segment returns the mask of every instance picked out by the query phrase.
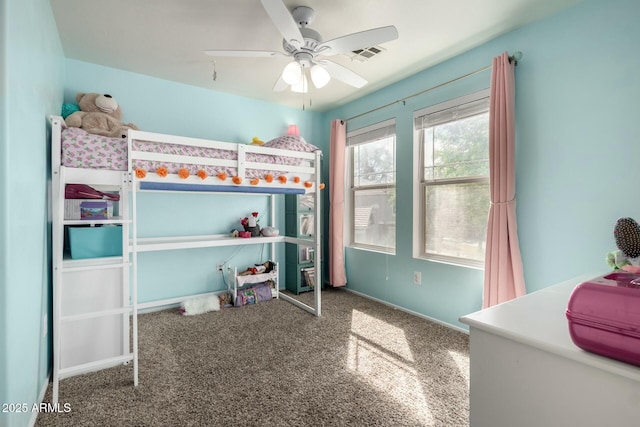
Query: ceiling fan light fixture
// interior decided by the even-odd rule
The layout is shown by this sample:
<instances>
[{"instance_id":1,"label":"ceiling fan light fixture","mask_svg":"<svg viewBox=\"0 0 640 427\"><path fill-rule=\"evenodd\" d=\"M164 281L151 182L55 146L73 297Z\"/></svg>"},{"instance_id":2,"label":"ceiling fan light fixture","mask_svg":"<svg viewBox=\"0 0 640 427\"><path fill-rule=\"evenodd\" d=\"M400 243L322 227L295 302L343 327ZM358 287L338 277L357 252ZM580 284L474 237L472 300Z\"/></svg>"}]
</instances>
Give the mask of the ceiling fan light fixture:
<instances>
[{"instance_id":1,"label":"ceiling fan light fixture","mask_svg":"<svg viewBox=\"0 0 640 427\"><path fill-rule=\"evenodd\" d=\"M302 78L302 69L300 65L297 61L293 61L286 65L282 73L282 78L286 83L290 85L294 85L299 84Z\"/></svg>"},{"instance_id":2,"label":"ceiling fan light fixture","mask_svg":"<svg viewBox=\"0 0 640 427\"><path fill-rule=\"evenodd\" d=\"M330 82L331 76L325 68L321 66L316 64L310 69L310 73L311 79L315 87L319 89L325 86Z\"/></svg>"},{"instance_id":3,"label":"ceiling fan light fixture","mask_svg":"<svg viewBox=\"0 0 640 427\"><path fill-rule=\"evenodd\" d=\"M300 82L291 86L291 91L297 93L307 93L308 91L308 81L305 75L302 75Z\"/></svg>"}]
</instances>

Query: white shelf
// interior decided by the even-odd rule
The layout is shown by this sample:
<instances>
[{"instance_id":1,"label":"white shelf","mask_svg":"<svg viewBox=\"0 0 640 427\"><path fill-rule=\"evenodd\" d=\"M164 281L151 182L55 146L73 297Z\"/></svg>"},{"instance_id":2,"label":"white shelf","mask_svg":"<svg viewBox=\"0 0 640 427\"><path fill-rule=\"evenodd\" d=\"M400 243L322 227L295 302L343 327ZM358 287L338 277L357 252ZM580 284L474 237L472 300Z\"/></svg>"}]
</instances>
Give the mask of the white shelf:
<instances>
[{"instance_id":1,"label":"white shelf","mask_svg":"<svg viewBox=\"0 0 640 427\"><path fill-rule=\"evenodd\" d=\"M315 240L307 237L296 237L284 236L284 242L289 243L300 245L309 246L315 246Z\"/></svg>"},{"instance_id":2,"label":"white shelf","mask_svg":"<svg viewBox=\"0 0 640 427\"><path fill-rule=\"evenodd\" d=\"M284 236L266 237L253 237L249 238L231 237L227 235L203 235L201 236L182 236L174 237L140 238L137 241L137 252L144 252L198 248L249 245L283 242L285 241ZM133 250L132 244L129 250Z\"/></svg>"},{"instance_id":3,"label":"white shelf","mask_svg":"<svg viewBox=\"0 0 640 427\"><path fill-rule=\"evenodd\" d=\"M113 257L92 258L82 259L65 259L62 263L62 271L65 272L79 271L95 269L118 268L130 266L130 262L124 262L122 255Z\"/></svg>"},{"instance_id":4,"label":"white shelf","mask_svg":"<svg viewBox=\"0 0 640 427\"><path fill-rule=\"evenodd\" d=\"M93 226L97 225L118 224L130 224L132 221L129 219L125 219L121 217L114 217L109 219L95 220L82 219L78 220L64 220L63 223L65 225L88 225Z\"/></svg>"}]
</instances>

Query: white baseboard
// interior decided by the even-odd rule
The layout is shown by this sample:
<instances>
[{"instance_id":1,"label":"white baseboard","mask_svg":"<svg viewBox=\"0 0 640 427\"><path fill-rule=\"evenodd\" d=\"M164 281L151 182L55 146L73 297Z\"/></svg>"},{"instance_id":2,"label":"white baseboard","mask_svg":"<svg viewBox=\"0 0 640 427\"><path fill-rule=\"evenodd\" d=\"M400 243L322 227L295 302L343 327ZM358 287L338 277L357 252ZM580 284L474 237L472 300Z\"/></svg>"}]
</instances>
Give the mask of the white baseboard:
<instances>
[{"instance_id":1,"label":"white baseboard","mask_svg":"<svg viewBox=\"0 0 640 427\"><path fill-rule=\"evenodd\" d=\"M368 299L373 300L380 303L410 314L424 319L441 325L454 330L464 333L468 335L469 331L465 329L442 321L425 315L408 309L388 302L348 288L344 287L340 289L353 293Z\"/></svg>"},{"instance_id":2,"label":"white baseboard","mask_svg":"<svg viewBox=\"0 0 640 427\"><path fill-rule=\"evenodd\" d=\"M42 386L37 399L38 404L42 403L44 401L44 397L48 388L49 384L51 380L51 373L49 373L46 378L46 380ZM28 425L30 427L34 427L37 420L38 414L39 416L39 411L33 411L30 419Z\"/></svg>"}]
</instances>

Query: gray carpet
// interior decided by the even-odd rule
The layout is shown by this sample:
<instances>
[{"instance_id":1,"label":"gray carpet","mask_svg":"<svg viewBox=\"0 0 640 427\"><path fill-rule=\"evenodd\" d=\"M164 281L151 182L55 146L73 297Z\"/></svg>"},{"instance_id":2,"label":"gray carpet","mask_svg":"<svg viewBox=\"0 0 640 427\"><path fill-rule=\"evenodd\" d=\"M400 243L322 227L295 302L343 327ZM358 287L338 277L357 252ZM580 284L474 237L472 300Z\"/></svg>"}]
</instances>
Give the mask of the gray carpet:
<instances>
[{"instance_id":1,"label":"gray carpet","mask_svg":"<svg viewBox=\"0 0 640 427\"><path fill-rule=\"evenodd\" d=\"M323 292L322 317L317 318L283 300L275 300L241 308L231 308L196 316L180 316L175 309L140 315L139 320L139 387L133 387L132 366L122 366L66 379L60 382L60 403L70 403L70 413L40 413L36 426L400 426L468 426L468 336L464 334L342 290L329 289ZM300 295L302 300L311 301L312 293ZM44 401L51 401L50 386Z\"/></svg>"}]
</instances>

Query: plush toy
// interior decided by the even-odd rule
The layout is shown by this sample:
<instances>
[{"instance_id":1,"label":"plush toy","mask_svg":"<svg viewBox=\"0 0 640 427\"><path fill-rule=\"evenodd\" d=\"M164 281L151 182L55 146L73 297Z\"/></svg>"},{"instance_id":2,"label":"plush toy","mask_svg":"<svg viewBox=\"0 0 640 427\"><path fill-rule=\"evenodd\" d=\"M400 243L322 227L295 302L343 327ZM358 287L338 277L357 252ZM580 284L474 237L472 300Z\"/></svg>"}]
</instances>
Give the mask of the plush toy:
<instances>
[{"instance_id":1,"label":"plush toy","mask_svg":"<svg viewBox=\"0 0 640 427\"><path fill-rule=\"evenodd\" d=\"M627 272L640 273L640 227L636 221L631 218L620 218L616 223L614 230L614 237L618 250L607 254L607 264L615 270L620 269Z\"/></svg>"},{"instance_id":2,"label":"plush toy","mask_svg":"<svg viewBox=\"0 0 640 427\"><path fill-rule=\"evenodd\" d=\"M139 129L134 124L130 123L125 124L121 122L122 112L116 100L110 95L106 94L102 95L95 93L78 93L76 97L80 110L69 115L65 120L67 127L78 127L90 133L100 135L112 137L121 137L126 134L127 129Z\"/></svg>"},{"instance_id":3,"label":"plush toy","mask_svg":"<svg viewBox=\"0 0 640 427\"><path fill-rule=\"evenodd\" d=\"M226 292L219 295L219 303L221 307L229 307L233 305L231 294L227 292Z\"/></svg>"},{"instance_id":4,"label":"plush toy","mask_svg":"<svg viewBox=\"0 0 640 427\"><path fill-rule=\"evenodd\" d=\"M257 137L253 137L251 142L250 145L257 145L261 146L265 144L264 141L261 140Z\"/></svg>"},{"instance_id":5,"label":"plush toy","mask_svg":"<svg viewBox=\"0 0 640 427\"><path fill-rule=\"evenodd\" d=\"M206 313L212 311L216 311L220 310L220 301L218 296L214 295L206 295L208 296L197 297L188 299L182 302L179 311L179 313L186 316Z\"/></svg>"},{"instance_id":6,"label":"plush toy","mask_svg":"<svg viewBox=\"0 0 640 427\"><path fill-rule=\"evenodd\" d=\"M74 103L66 103L62 105L61 114L63 118L64 119L65 119L72 114L76 112L80 111L80 109L78 105Z\"/></svg>"}]
</instances>

